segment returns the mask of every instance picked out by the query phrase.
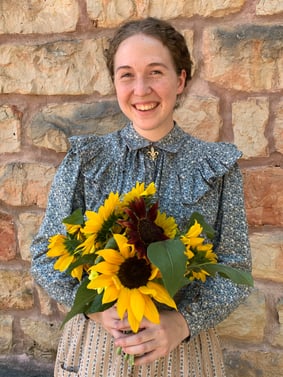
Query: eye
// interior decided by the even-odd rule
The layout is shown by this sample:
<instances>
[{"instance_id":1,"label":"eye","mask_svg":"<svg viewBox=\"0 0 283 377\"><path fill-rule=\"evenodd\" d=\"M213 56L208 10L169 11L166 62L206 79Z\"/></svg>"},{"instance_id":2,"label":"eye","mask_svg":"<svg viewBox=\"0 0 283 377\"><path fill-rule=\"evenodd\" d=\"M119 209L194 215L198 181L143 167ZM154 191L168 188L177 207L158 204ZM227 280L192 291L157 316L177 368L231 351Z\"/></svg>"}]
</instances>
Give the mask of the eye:
<instances>
[{"instance_id":1,"label":"eye","mask_svg":"<svg viewBox=\"0 0 283 377\"><path fill-rule=\"evenodd\" d=\"M133 74L130 72L121 72L118 77L120 80L125 80L129 79L133 77Z\"/></svg>"},{"instance_id":2,"label":"eye","mask_svg":"<svg viewBox=\"0 0 283 377\"><path fill-rule=\"evenodd\" d=\"M162 72L159 70L154 70L150 72L150 75L153 76L157 76L162 75Z\"/></svg>"}]
</instances>

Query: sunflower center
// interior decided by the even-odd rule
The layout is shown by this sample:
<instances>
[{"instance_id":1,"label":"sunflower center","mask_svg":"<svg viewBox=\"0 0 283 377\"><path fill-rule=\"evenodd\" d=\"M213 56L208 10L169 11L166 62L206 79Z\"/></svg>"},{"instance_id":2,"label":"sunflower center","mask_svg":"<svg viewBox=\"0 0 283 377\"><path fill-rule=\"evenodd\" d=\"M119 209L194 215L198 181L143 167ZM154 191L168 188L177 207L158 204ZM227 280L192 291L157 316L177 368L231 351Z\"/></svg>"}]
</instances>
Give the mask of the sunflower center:
<instances>
[{"instance_id":1,"label":"sunflower center","mask_svg":"<svg viewBox=\"0 0 283 377\"><path fill-rule=\"evenodd\" d=\"M164 234L163 229L157 225L153 222L146 218L142 218L144 219L139 219L138 228L138 232L140 236L140 238L143 242L145 245L149 245L150 243L163 240L167 238Z\"/></svg>"},{"instance_id":2,"label":"sunflower center","mask_svg":"<svg viewBox=\"0 0 283 377\"><path fill-rule=\"evenodd\" d=\"M148 281L151 274L151 268L145 259L140 259L135 256L127 259L121 265L118 274L118 276L123 286L130 289L138 288L147 284Z\"/></svg>"}]
</instances>

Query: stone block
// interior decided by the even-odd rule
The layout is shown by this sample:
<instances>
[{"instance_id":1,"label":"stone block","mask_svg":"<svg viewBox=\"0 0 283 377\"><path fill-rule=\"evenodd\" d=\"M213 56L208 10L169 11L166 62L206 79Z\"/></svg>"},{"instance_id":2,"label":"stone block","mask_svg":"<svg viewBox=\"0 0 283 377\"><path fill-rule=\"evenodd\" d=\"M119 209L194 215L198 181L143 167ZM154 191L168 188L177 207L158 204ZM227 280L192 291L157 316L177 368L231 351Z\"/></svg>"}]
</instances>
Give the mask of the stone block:
<instances>
[{"instance_id":1,"label":"stone block","mask_svg":"<svg viewBox=\"0 0 283 377\"><path fill-rule=\"evenodd\" d=\"M95 39L81 40L77 39L66 41L64 40L39 44L4 44L0 45L0 68L1 72L0 83L2 93L12 93L42 95L75 95L92 94L97 92L101 95L105 95L111 93L113 89L111 81L107 71L103 53L106 43L104 39Z\"/></svg>"},{"instance_id":2,"label":"stone block","mask_svg":"<svg viewBox=\"0 0 283 377\"><path fill-rule=\"evenodd\" d=\"M253 24L243 24L232 28L223 26L204 29L202 47L204 69L201 76L206 80L214 83L218 86L223 88L249 92L268 91L272 93L283 89L283 77L282 73L283 59L283 28L282 24L263 25Z\"/></svg>"},{"instance_id":3,"label":"stone block","mask_svg":"<svg viewBox=\"0 0 283 377\"><path fill-rule=\"evenodd\" d=\"M135 10L136 8L135 1L131 0L110 0L108 1L86 0L88 16L91 18L89 19L95 20L98 27L113 27L117 26L121 23L132 18L136 14ZM138 0L137 4L141 3Z\"/></svg>"},{"instance_id":4,"label":"stone block","mask_svg":"<svg viewBox=\"0 0 283 377\"><path fill-rule=\"evenodd\" d=\"M283 363L283 353L279 351L260 351L262 350L254 351L244 350L240 352L225 352L225 360L226 370L227 376L232 377L282 377Z\"/></svg>"},{"instance_id":5,"label":"stone block","mask_svg":"<svg viewBox=\"0 0 283 377\"><path fill-rule=\"evenodd\" d=\"M0 153L8 153L17 152L20 150L21 138L21 127L20 120L21 116L19 112L12 106L6 105L2 105L4 106L0 106Z\"/></svg>"},{"instance_id":6,"label":"stone block","mask_svg":"<svg viewBox=\"0 0 283 377\"><path fill-rule=\"evenodd\" d=\"M147 0L147 7L146 12L140 13L141 16L147 15L153 17L155 17L163 19L170 19L180 17L183 15L187 15L185 11L185 5L186 1L183 0L177 1L164 0L160 1L153 1Z\"/></svg>"},{"instance_id":7,"label":"stone block","mask_svg":"<svg viewBox=\"0 0 283 377\"><path fill-rule=\"evenodd\" d=\"M17 246L17 242L16 231L14 223L12 216L0 212L0 240L1 238L0 247L0 261L8 261L14 259L16 255Z\"/></svg>"},{"instance_id":8,"label":"stone block","mask_svg":"<svg viewBox=\"0 0 283 377\"><path fill-rule=\"evenodd\" d=\"M61 323L56 321L51 321L35 319L28 317L30 318L23 318L20 320L20 324L22 331L24 335L24 347L27 353L31 355L37 359L44 360L50 360L54 359L58 345L59 339L61 333L60 328Z\"/></svg>"},{"instance_id":9,"label":"stone block","mask_svg":"<svg viewBox=\"0 0 283 377\"><path fill-rule=\"evenodd\" d=\"M250 235L250 241L252 254L253 266L253 275L255 279L260 279L277 282L278 283L283 283L283 229L275 230L263 230L260 232L252 232Z\"/></svg>"},{"instance_id":10,"label":"stone block","mask_svg":"<svg viewBox=\"0 0 283 377\"><path fill-rule=\"evenodd\" d=\"M256 15L262 16L273 15L281 13L283 13L283 4L282 0L271 0L273 1L267 0L258 0L256 4Z\"/></svg>"},{"instance_id":11,"label":"stone block","mask_svg":"<svg viewBox=\"0 0 283 377\"><path fill-rule=\"evenodd\" d=\"M219 136L222 125L222 119L219 113L219 99L215 97L191 95L190 94L176 111L174 118L184 130L193 136L197 137L203 140L210 141L219 141Z\"/></svg>"},{"instance_id":12,"label":"stone block","mask_svg":"<svg viewBox=\"0 0 283 377\"><path fill-rule=\"evenodd\" d=\"M199 15L205 17L223 17L233 13L239 12L242 8L245 3L245 0L201 0L203 1L195 0L190 1L184 1L184 15L188 17L195 15Z\"/></svg>"},{"instance_id":13,"label":"stone block","mask_svg":"<svg viewBox=\"0 0 283 377\"><path fill-rule=\"evenodd\" d=\"M75 135L92 134L101 135L121 128L127 121L125 117L121 112L119 107L116 101L103 101L85 104L73 103L49 106L45 108L40 112L35 115L31 122L29 133L33 143L37 146L55 150L57 152L66 152L69 146L68 137Z\"/></svg>"},{"instance_id":14,"label":"stone block","mask_svg":"<svg viewBox=\"0 0 283 377\"><path fill-rule=\"evenodd\" d=\"M13 317L10 315L0 315L0 354L2 355L9 352L12 348L13 336Z\"/></svg>"},{"instance_id":15,"label":"stone block","mask_svg":"<svg viewBox=\"0 0 283 377\"><path fill-rule=\"evenodd\" d=\"M257 167L259 168L243 169L244 183L245 201L248 220L250 225L268 225L283 226L283 193L282 189L283 177L283 170L278 167Z\"/></svg>"},{"instance_id":16,"label":"stone block","mask_svg":"<svg viewBox=\"0 0 283 377\"><path fill-rule=\"evenodd\" d=\"M276 308L278 316L278 325L276 329L277 330L275 335L272 340L272 345L275 347L279 347L283 349L283 298L280 298L276 306Z\"/></svg>"},{"instance_id":17,"label":"stone block","mask_svg":"<svg viewBox=\"0 0 283 377\"><path fill-rule=\"evenodd\" d=\"M8 270L0 269L0 305L1 309L28 309L32 308L34 301L32 286L32 280L28 272L21 270Z\"/></svg>"},{"instance_id":18,"label":"stone block","mask_svg":"<svg viewBox=\"0 0 283 377\"><path fill-rule=\"evenodd\" d=\"M263 340L266 323L266 305L265 298L262 292L255 290L248 298L245 303L241 304L236 310L229 315L230 316L217 326L217 331L220 336L227 339L228 338L230 343L234 340L239 340L251 344L259 343Z\"/></svg>"},{"instance_id":19,"label":"stone block","mask_svg":"<svg viewBox=\"0 0 283 377\"><path fill-rule=\"evenodd\" d=\"M11 163L9 164L0 166L0 199L7 204L14 206L21 206L36 205L43 208L45 207L51 183L53 179L56 170L55 167L41 164L31 163Z\"/></svg>"},{"instance_id":20,"label":"stone block","mask_svg":"<svg viewBox=\"0 0 283 377\"><path fill-rule=\"evenodd\" d=\"M265 131L268 124L269 116L269 102L267 98L263 97L253 97L246 100L238 101L232 103L232 123L234 134L234 142L243 153L243 158L248 159L254 157L264 157L268 156L268 140L265 136Z\"/></svg>"},{"instance_id":21,"label":"stone block","mask_svg":"<svg viewBox=\"0 0 283 377\"><path fill-rule=\"evenodd\" d=\"M79 8L76 0L50 0L40 1L36 0L24 1L1 0L0 34L12 34L47 33L71 32L75 30L79 15Z\"/></svg>"},{"instance_id":22,"label":"stone block","mask_svg":"<svg viewBox=\"0 0 283 377\"><path fill-rule=\"evenodd\" d=\"M87 0L87 9L88 15L91 19L96 21L99 27L114 27L129 19L138 18L144 18L148 16L164 19L174 19L178 17L192 17L195 15L199 15L205 17L222 17L240 11L245 3L245 0L206 0L202 1L194 0L189 1L182 0L178 1L162 0L159 1L143 0L136 1L132 0L115 0L103 1Z\"/></svg>"},{"instance_id":23,"label":"stone block","mask_svg":"<svg viewBox=\"0 0 283 377\"><path fill-rule=\"evenodd\" d=\"M273 136L275 146L275 150L280 153L283 154L283 97L277 104L274 111L275 113L274 119Z\"/></svg>"},{"instance_id":24,"label":"stone block","mask_svg":"<svg viewBox=\"0 0 283 377\"><path fill-rule=\"evenodd\" d=\"M283 325L281 325L278 327L278 331L275 335L272 341L272 345L275 347L280 347L282 350L283 346Z\"/></svg>"},{"instance_id":25,"label":"stone block","mask_svg":"<svg viewBox=\"0 0 283 377\"><path fill-rule=\"evenodd\" d=\"M40 310L41 314L46 316L50 316L55 313L54 312L53 308L53 304L54 302L54 307L56 307L56 304L44 290L45 289L41 288L38 284L35 284L35 288L37 292L39 300L40 306Z\"/></svg>"},{"instance_id":26,"label":"stone block","mask_svg":"<svg viewBox=\"0 0 283 377\"><path fill-rule=\"evenodd\" d=\"M30 246L31 242L37 231L41 223L43 218L43 214L41 214L30 212L26 212L19 215L18 228L18 239L21 258L26 261L31 261Z\"/></svg>"},{"instance_id":27,"label":"stone block","mask_svg":"<svg viewBox=\"0 0 283 377\"><path fill-rule=\"evenodd\" d=\"M277 306L278 315L279 323L283 325L283 297L278 301Z\"/></svg>"}]
</instances>

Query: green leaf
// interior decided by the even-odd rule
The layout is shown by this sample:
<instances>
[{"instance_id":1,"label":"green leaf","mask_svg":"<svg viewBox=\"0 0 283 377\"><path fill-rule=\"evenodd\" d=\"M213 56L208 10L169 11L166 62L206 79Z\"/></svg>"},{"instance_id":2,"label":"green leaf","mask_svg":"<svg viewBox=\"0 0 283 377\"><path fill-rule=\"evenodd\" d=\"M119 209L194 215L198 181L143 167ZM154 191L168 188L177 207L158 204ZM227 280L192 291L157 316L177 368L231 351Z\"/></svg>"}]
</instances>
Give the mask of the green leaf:
<instances>
[{"instance_id":1,"label":"green leaf","mask_svg":"<svg viewBox=\"0 0 283 377\"><path fill-rule=\"evenodd\" d=\"M213 228L206 222L204 218L201 214L197 212L193 212L189 220L189 228L194 225L196 219L203 229L203 231L209 239L213 239L215 234L215 232Z\"/></svg>"},{"instance_id":2,"label":"green leaf","mask_svg":"<svg viewBox=\"0 0 283 377\"><path fill-rule=\"evenodd\" d=\"M186 257L184 253L185 247L183 243L179 240L168 240L151 243L148 248L147 253L148 257L151 263L158 267L161 272L164 285L172 298L180 288L187 284L188 284L188 280L184 276L186 265Z\"/></svg>"},{"instance_id":3,"label":"green leaf","mask_svg":"<svg viewBox=\"0 0 283 377\"><path fill-rule=\"evenodd\" d=\"M67 314L62 324L62 326L72 318L76 315L80 313L86 313L86 312L94 299L98 295L97 290L88 289L87 286L90 282L89 279L85 279L78 288L74 302L74 303L71 309Z\"/></svg>"},{"instance_id":4,"label":"green leaf","mask_svg":"<svg viewBox=\"0 0 283 377\"><path fill-rule=\"evenodd\" d=\"M111 237L107 242L104 248L107 249L112 249L117 250L118 247L116 242L114 238L115 237Z\"/></svg>"},{"instance_id":5,"label":"green leaf","mask_svg":"<svg viewBox=\"0 0 283 377\"><path fill-rule=\"evenodd\" d=\"M99 312L103 311L111 307L115 304L116 301L110 302L112 303L102 304L102 294L97 294L96 296L88 308L85 313L87 314Z\"/></svg>"},{"instance_id":6,"label":"green leaf","mask_svg":"<svg viewBox=\"0 0 283 377\"><path fill-rule=\"evenodd\" d=\"M221 276L225 278L229 279L235 283L239 284L246 285L253 287L254 283L253 278L250 272L247 272L242 270L236 269L226 265L220 264L210 264L203 267L210 275L215 276L217 272Z\"/></svg>"},{"instance_id":7,"label":"green leaf","mask_svg":"<svg viewBox=\"0 0 283 377\"><path fill-rule=\"evenodd\" d=\"M83 225L84 223L84 218L81 207L72 212L72 214L67 217L63 219L62 223L70 224L75 225Z\"/></svg>"},{"instance_id":8,"label":"green leaf","mask_svg":"<svg viewBox=\"0 0 283 377\"><path fill-rule=\"evenodd\" d=\"M70 265L66 271L66 273L70 274L73 269L83 264L89 265L93 265L96 258L97 257L95 253L91 254L87 254L83 256L78 258L76 261L71 264Z\"/></svg>"}]
</instances>

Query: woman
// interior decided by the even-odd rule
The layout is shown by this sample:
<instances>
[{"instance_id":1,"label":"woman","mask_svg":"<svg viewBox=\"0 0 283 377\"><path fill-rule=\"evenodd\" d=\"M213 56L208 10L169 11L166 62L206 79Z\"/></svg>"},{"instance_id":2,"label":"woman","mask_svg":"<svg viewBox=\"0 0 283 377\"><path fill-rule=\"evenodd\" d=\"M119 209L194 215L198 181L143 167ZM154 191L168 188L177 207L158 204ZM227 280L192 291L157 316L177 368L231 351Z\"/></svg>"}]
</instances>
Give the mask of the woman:
<instances>
[{"instance_id":1,"label":"woman","mask_svg":"<svg viewBox=\"0 0 283 377\"><path fill-rule=\"evenodd\" d=\"M251 262L243 198L241 177L237 161L241 155L234 145L223 143L207 143L187 135L173 120L173 113L191 77L191 65L190 56L183 36L166 22L150 18L144 20L128 22L120 28L110 42L106 56L108 68L114 83L119 106L130 121L122 130L100 137L95 136L71 137L71 147L56 175L51 190L45 218L38 234L32 244L33 261L32 272L36 280L54 298L59 302L71 305L78 286L77 281L52 269L54 261L45 257L49 237L63 230L61 221L75 209L80 208L96 211L110 192L126 193L138 182L154 182L157 188L160 208L175 219L183 231L192 212L199 211L216 230L215 249L220 262L249 271ZM125 333L129 328L127 318L120 320L114 307L100 313L77 316L66 324L59 346L55 369L55 376L78 376L83 377L106 376L157 376L224 377L225 373L219 343L213 327L229 315L248 295L248 289L221 278L207 279L206 284L192 284L178 293L177 305L178 311L160 310L160 324L156 325L143 318L141 325L142 330L136 334ZM133 367L114 351L120 346L125 353L137 355Z\"/></svg>"}]
</instances>

